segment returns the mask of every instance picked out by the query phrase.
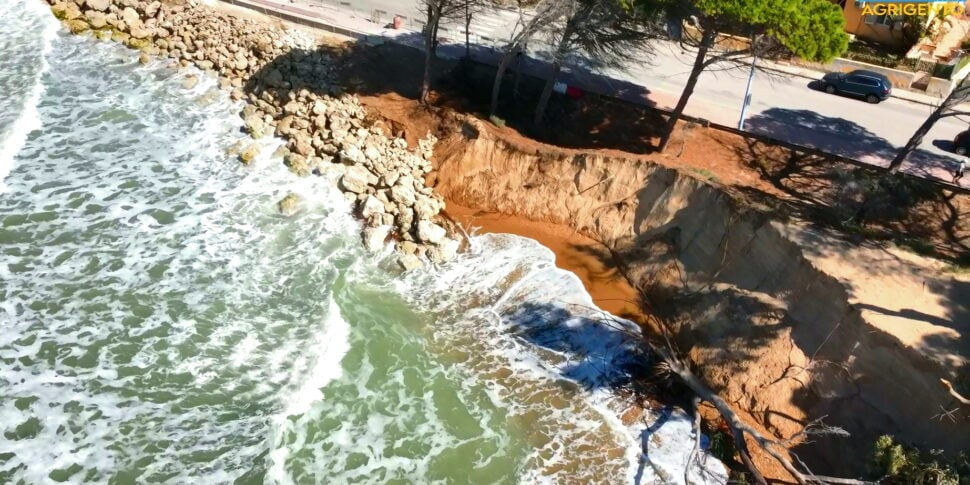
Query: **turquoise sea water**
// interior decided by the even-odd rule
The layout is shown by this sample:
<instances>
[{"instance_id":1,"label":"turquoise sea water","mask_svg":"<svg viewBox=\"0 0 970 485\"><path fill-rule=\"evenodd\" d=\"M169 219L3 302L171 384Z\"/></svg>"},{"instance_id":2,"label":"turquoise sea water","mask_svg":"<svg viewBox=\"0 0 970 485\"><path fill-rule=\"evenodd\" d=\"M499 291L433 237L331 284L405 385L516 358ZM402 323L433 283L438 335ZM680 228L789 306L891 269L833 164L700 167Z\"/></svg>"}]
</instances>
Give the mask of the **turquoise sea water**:
<instances>
[{"instance_id":1,"label":"turquoise sea water","mask_svg":"<svg viewBox=\"0 0 970 485\"><path fill-rule=\"evenodd\" d=\"M675 473L690 440L685 419L666 417L670 424L646 433L651 421L625 426L617 417L625 406L612 390L635 353L611 330L588 318L599 314L575 276L555 268L553 254L533 241L511 236L474 237L472 251L446 267L400 275L388 254L367 255L359 243L360 227L333 181L322 177L296 178L270 156L278 141L268 140L254 166L244 167L225 151L242 137L236 106L207 79L191 90L181 87L184 74L166 68L163 61L141 67L132 52L117 45L65 35L38 0L7 0L0 12L0 145L0 483L555 483L655 483L666 466ZM288 219L276 213L276 202L291 191L301 196L299 214ZM650 432L667 438L646 462L641 455Z\"/></svg>"}]
</instances>

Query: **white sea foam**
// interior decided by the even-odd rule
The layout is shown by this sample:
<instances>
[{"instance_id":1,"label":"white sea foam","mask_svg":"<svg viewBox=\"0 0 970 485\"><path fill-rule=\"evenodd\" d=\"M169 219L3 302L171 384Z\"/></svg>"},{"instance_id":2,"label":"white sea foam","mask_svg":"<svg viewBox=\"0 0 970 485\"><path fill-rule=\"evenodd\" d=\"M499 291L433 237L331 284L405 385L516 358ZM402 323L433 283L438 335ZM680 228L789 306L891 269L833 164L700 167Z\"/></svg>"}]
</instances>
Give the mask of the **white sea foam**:
<instances>
[{"instance_id":1,"label":"white sea foam","mask_svg":"<svg viewBox=\"0 0 970 485\"><path fill-rule=\"evenodd\" d=\"M673 411L659 429L647 432L653 417L626 427L618 417L624 403L611 391L625 376L623 364L637 356L616 331L600 324L592 301L575 276L555 268L551 252L532 241L511 236L476 236L472 252L439 269L394 278L391 254L364 255L359 245L359 226L332 180L294 177L270 156L281 141L268 138L253 166L241 167L224 149L242 138L235 106L206 77L192 90L182 89L182 78L197 71L170 72L162 61L139 67L133 53L113 44L56 35L36 110L44 131L24 139L0 202L0 279L0 482L47 483L54 471L76 482L100 483L115 479L175 483L226 483L258 479L279 483L372 481L511 483L620 483L640 477L645 484L676 468L690 447L685 416ZM289 191L300 195L300 210L292 219L276 214L275 203ZM0 46L0 57L34 40L13 36ZM663 436L648 452L641 460L643 436Z\"/></svg>"},{"instance_id":2,"label":"white sea foam","mask_svg":"<svg viewBox=\"0 0 970 485\"><path fill-rule=\"evenodd\" d=\"M30 133L42 127L37 107L44 90L42 78L48 67L46 60L59 27L58 23L43 11L44 7L38 2L21 3L16 1L0 6L0 30L6 37L0 40L0 88L4 95L0 102L0 193L5 192L4 180L12 168L14 159L26 141ZM24 42L26 35L30 38L30 42Z\"/></svg>"},{"instance_id":3,"label":"white sea foam","mask_svg":"<svg viewBox=\"0 0 970 485\"><path fill-rule=\"evenodd\" d=\"M682 411L671 408L660 413L649 413L627 426L618 417L631 404L617 397L613 389L623 385L627 377L625 367L644 357L625 334L639 334L639 328L631 322L612 317L598 309L576 275L556 268L552 252L534 241L510 235L490 235L475 237L475 251L431 275L413 275L402 282L400 291L440 318L435 335L446 347L461 342L474 357L466 359L461 365L492 374L492 392L516 414L527 416L528 426L544 430L529 461L533 464L520 478L522 483L558 483L576 480L591 483L681 483L684 475L670 472L682 469L692 442L689 417ZM695 467L692 479L699 483L723 483L727 478L723 465L701 453L704 467ZM548 405L556 392L569 397L540 412L534 404Z\"/></svg>"},{"instance_id":4,"label":"white sea foam","mask_svg":"<svg viewBox=\"0 0 970 485\"><path fill-rule=\"evenodd\" d=\"M100 482L132 472L149 481L226 483L251 468L265 451L269 415L311 400L317 387L340 372L331 368L345 350L347 325L326 301L335 273L330 258L360 250L339 237L355 224L340 193L324 180L297 180L267 156L279 141L268 140L257 165L246 170L223 153L240 135L240 122L226 96L211 96L208 78L192 91L182 89L179 76L157 65L139 67L133 54L117 45L59 36L50 63L49 84L37 107L45 129L19 149L21 162L8 177L9 192L0 196L2 299L0 314L0 457L0 481L47 482L51 472L71 475L72 481ZM303 192L307 209L298 223L275 215L275 202L290 189ZM306 325L310 321L326 322L323 328ZM289 293L302 293L304 298L286 298ZM325 346L310 346L314 337Z\"/></svg>"}]
</instances>

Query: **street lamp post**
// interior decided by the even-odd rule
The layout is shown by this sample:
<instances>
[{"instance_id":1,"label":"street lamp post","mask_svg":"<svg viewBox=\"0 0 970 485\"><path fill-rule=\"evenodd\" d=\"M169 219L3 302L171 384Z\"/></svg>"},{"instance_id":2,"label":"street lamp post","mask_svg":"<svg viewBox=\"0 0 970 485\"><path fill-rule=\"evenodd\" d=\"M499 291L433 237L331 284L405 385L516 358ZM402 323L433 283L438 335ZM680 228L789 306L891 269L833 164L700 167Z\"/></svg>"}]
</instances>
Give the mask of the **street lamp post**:
<instances>
[{"instance_id":1,"label":"street lamp post","mask_svg":"<svg viewBox=\"0 0 970 485\"><path fill-rule=\"evenodd\" d=\"M753 54L751 65L744 98L742 104L741 112L738 124L738 131L744 131L744 125L748 109L751 103L751 93L753 81L756 69L757 55Z\"/></svg>"}]
</instances>

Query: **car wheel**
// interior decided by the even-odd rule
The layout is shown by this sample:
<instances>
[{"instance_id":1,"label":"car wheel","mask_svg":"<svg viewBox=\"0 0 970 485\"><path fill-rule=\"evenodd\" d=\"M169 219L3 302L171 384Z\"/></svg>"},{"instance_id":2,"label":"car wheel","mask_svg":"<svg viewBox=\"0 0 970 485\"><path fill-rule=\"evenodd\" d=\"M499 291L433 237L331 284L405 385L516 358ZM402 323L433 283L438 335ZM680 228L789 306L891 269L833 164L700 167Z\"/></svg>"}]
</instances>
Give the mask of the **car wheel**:
<instances>
[{"instance_id":1,"label":"car wheel","mask_svg":"<svg viewBox=\"0 0 970 485\"><path fill-rule=\"evenodd\" d=\"M829 94L834 94L836 93L836 89L835 86L831 85L825 85L824 88L825 92Z\"/></svg>"},{"instance_id":2,"label":"car wheel","mask_svg":"<svg viewBox=\"0 0 970 485\"><path fill-rule=\"evenodd\" d=\"M968 151L967 147L959 146L955 148L954 152L959 155L963 156L967 155Z\"/></svg>"},{"instance_id":3,"label":"car wheel","mask_svg":"<svg viewBox=\"0 0 970 485\"><path fill-rule=\"evenodd\" d=\"M865 97L866 101L872 104L876 104L880 101L878 97L874 94L870 94Z\"/></svg>"}]
</instances>

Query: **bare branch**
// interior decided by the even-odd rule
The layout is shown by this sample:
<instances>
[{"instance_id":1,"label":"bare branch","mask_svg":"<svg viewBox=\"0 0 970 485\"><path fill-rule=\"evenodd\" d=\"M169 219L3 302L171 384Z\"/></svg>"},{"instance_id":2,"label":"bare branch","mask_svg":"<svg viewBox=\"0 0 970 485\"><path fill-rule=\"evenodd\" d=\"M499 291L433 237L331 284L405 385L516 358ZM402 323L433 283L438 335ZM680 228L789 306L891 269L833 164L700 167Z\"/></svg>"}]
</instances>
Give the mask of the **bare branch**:
<instances>
[{"instance_id":1,"label":"bare branch","mask_svg":"<svg viewBox=\"0 0 970 485\"><path fill-rule=\"evenodd\" d=\"M970 399L966 398L956 391L950 381L946 379L941 378L940 381L952 396L965 406L970 406Z\"/></svg>"},{"instance_id":2,"label":"bare branch","mask_svg":"<svg viewBox=\"0 0 970 485\"><path fill-rule=\"evenodd\" d=\"M963 116L970 115L970 111L952 111L939 115L939 118L942 118L958 116Z\"/></svg>"},{"instance_id":3,"label":"bare branch","mask_svg":"<svg viewBox=\"0 0 970 485\"><path fill-rule=\"evenodd\" d=\"M694 426L693 424L694 438L694 445L689 453L684 472L684 481L685 485L689 485L690 481L689 477L691 467L699 450L701 437L701 418L700 409L701 399L695 396L693 400Z\"/></svg>"}]
</instances>

